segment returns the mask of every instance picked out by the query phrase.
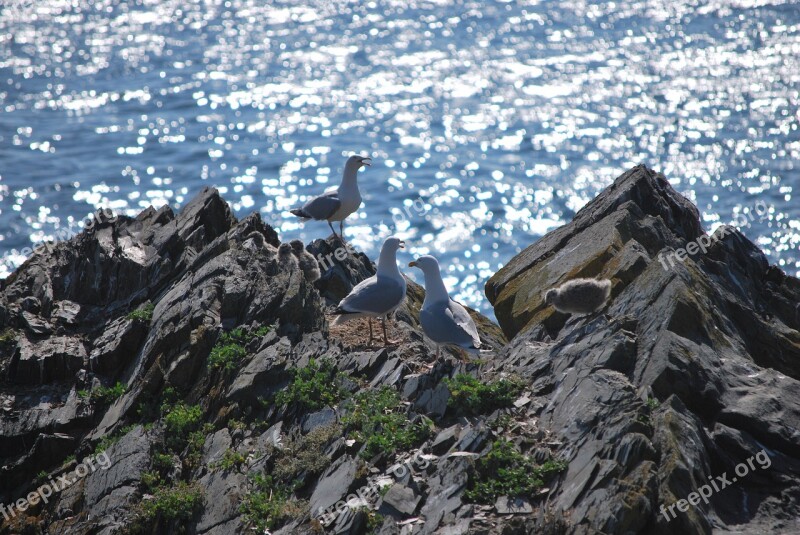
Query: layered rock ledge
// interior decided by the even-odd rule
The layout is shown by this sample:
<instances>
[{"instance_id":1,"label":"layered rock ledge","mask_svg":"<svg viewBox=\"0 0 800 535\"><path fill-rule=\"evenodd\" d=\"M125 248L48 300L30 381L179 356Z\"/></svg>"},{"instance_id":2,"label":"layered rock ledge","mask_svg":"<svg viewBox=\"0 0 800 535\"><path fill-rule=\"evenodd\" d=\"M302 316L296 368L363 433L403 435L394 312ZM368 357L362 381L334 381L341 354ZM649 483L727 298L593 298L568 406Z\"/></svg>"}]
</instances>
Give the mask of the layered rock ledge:
<instances>
[{"instance_id":1,"label":"layered rock ledge","mask_svg":"<svg viewBox=\"0 0 800 535\"><path fill-rule=\"evenodd\" d=\"M238 221L215 189L203 190L176 215L169 207L104 222L31 258L0 285L0 504L15 504L51 481L77 473L90 460L107 461L47 498L0 519L0 533L244 533L256 528L274 533L504 533L790 533L799 529L800 497L800 282L768 263L762 252L736 229L723 228L713 240L703 233L696 208L658 174L641 166L628 171L566 224L525 249L485 285L500 326L473 312L489 352L469 361L453 351L438 360L416 321L424 290L410 282L407 301L389 328L403 343L390 348L364 346L366 322L332 329L325 312L355 284L375 271L365 255L349 252L311 284L298 269L277 261L278 234L257 213ZM528 494L476 500L476 473L504 444L537 465L557 459L561 467ZM612 279L612 297L601 313L572 318L543 305L542 293L565 280L586 276ZM684 511L674 506L707 483L763 450L770 461ZM472 375L485 384L515 384L514 397L504 402L496 391L468 407L457 404L452 379ZM381 434L353 422L376 392L397 398L371 419L392 432ZM307 392L296 386L304 370L318 370L335 389ZM659 259L706 236L707 250L668 264ZM317 239L307 249L325 259L342 244ZM349 500L337 515L330 508ZM275 493L286 493L276 510ZM673 505L674 519L661 512Z\"/></svg>"}]
</instances>

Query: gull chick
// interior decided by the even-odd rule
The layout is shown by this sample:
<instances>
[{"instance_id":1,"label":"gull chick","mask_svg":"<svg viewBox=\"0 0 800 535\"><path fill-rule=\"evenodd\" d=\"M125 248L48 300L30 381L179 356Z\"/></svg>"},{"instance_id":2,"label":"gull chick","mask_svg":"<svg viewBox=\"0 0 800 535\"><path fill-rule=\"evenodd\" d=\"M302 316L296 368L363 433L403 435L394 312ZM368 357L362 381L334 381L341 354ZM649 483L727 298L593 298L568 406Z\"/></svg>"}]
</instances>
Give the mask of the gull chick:
<instances>
[{"instance_id":1,"label":"gull chick","mask_svg":"<svg viewBox=\"0 0 800 535\"><path fill-rule=\"evenodd\" d=\"M437 359L440 353L440 346L444 344L452 344L468 350L478 350L481 344L475 323L464 307L451 299L442 279L439 264L435 257L428 255L424 255L409 263L409 267L416 267L422 270L424 276L426 293L420 313L420 322L426 335L437 344Z\"/></svg>"},{"instance_id":2,"label":"gull chick","mask_svg":"<svg viewBox=\"0 0 800 535\"><path fill-rule=\"evenodd\" d=\"M388 237L381 248L376 274L356 285L353 289L339 304L334 314L338 315L332 325L337 325L349 320L362 317L368 317L370 336L368 346L373 342L372 318L380 318L382 323L384 344L397 343L388 341L386 330L386 317L400 306L406 297L406 282L397 266L396 255L398 249L404 247L404 242L396 237Z\"/></svg>"},{"instance_id":3,"label":"gull chick","mask_svg":"<svg viewBox=\"0 0 800 535\"><path fill-rule=\"evenodd\" d=\"M278 249L278 262L281 267L286 269L293 270L298 268L298 262L293 254L291 245L288 243L281 243Z\"/></svg>"},{"instance_id":4,"label":"gull chick","mask_svg":"<svg viewBox=\"0 0 800 535\"><path fill-rule=\"evenodd\" d=\"M333 189L311 199L301 208L289 211L305 221L311 219L319 221L326 220L335 237L337 236L332 224L335 220L340 223L340 232L338 237L343 241L343 223L345 219L359 208L362 201L357 182L357 174L361 166L371 166L371 158L353 155L346 162L341 184L338 188Z\"/></svg>"},{"instance_id":5,"label":"gull chick","mask_svg":"<svg viewBox=\"0 0 800 535\"><path fill-rule=\"evenodd\" d=\"M554 288L547 291L544 298L546 304L553 305L555 309L562 313L581 314L587 314L597 311L604 305L610 295L611 287L611 281L606 279L602 280L581 278L569 281L558 288Z\"/></svg>"},{"instance_id":6,"label":"gull chick","mask_svg":"<svg viewBox=\"0 0 800 535\"><path fill-rule=\"evenodd\" d=\"M321 275L318 262L311 253L306 250L302 241L298 240L292 240L290 244L292 251L297 259L298 263L306 278L309 282L313 282L319 279Z\"/></svg>"}]
</instances>

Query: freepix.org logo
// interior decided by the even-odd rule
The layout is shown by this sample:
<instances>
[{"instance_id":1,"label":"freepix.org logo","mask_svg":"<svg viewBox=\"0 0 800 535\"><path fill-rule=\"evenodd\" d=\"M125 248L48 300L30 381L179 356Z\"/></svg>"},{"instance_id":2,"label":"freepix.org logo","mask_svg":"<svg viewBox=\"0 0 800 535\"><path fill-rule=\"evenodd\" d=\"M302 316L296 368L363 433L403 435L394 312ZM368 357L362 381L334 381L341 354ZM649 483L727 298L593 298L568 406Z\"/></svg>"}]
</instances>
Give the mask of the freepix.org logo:
<instances>
[{"instance_id":1,"label":"freepix.org logo","mask_svg":"<svg viewBox=\"0 0 800 535\"><path fill-rule=\"evenodd\" d=\"M660 512L668 522L677 517L677 514L674 509L677 508L679 512L684 512L688 511L690 506L695 507L702 501L707 505L709 502L708 498L712 496L715 492L719 492L737 482L739 478L743 478L756 469L755 460L761 469L768 469L771 465L771 461L766 451L762 449L755 455L748 458L743 462L736 465L734 469L736 476L729 477L726 473L716 476L708 476L709 483L698 488L697 491L689 494L686 499L680 499L668 506L662 504L660 508Z\"/></svg>"},{"instance_id":2,"label":"freepix.org logo","mask_svg":"<svg viewBox=\"0 0 800 535\"><path fill-rule=\"evenodd\" d=\"M107 470L112 464L107 453L105 451L94 457L88 457L71 472L63 473L56 479L51 479L26 496L9 505L0 504L0 513L6 521L9 521L19 513L25 511L41 502L47 504L51 496L60 492L99 469Z\"/></svg>"}]
</instances>

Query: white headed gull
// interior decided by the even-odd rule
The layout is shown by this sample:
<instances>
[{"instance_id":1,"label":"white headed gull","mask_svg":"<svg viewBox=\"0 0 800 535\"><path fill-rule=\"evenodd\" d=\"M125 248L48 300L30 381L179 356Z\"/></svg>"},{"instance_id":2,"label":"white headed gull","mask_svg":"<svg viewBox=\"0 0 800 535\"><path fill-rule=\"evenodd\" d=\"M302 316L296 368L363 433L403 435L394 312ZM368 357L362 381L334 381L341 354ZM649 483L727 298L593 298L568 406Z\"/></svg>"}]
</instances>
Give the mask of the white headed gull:
<instances>
[{"instance_id":1,"label":"white headed gull","mask_svg":"<svg viewBox=\"0 0 800 535\"><path fill-rule=\"evenodd\" d=\"M417 267L423 271L425 282L425 298L420 313L420 322L425 333L437 346L437 358L440 353L440 345L445 344L452 344L467 350L476 350L480 348L481 342L474 322L465 308L451 299L443 282L438 261L434 256L425 255L409 263L409 267Z\"/></svg>"},{"instance_id":2,"label":"white headed gull","mask_svg":"<svg viewBox=\"0 0 800 535\"><path fill-rule=\"evenodd\" d=\"M386 332L385 318L401 305L406 295L406 282L397 265L396 256L397 249L404 247L404 242L396 237L388 237L382 247L378 261L376 274L355 286L352 290L339 304L335 312L337 317L332 324L336 325L354 318L367 317L369 321L370 338L368 345L372 343L373 337L371 318L380 318L382 322L384 343L390 345Z\"/></svg>"},{"instance_id":3,"label":"white headed gull","mask_svg":"<svg viewBox=\"0 0 800 535\"><path fill-rule=\"evenodd\" d=\"M359 208L362 201L357 182L357 174L361 166L371 166L371 158L353 155L346 162L340 186L311 199L300 208L291 210L291 213L305 220L326 220L335 236L337 236L331 222L340 221L340 232L339 236L343 241L343 223L345 219Z\"/></svg>"}]
</instances>

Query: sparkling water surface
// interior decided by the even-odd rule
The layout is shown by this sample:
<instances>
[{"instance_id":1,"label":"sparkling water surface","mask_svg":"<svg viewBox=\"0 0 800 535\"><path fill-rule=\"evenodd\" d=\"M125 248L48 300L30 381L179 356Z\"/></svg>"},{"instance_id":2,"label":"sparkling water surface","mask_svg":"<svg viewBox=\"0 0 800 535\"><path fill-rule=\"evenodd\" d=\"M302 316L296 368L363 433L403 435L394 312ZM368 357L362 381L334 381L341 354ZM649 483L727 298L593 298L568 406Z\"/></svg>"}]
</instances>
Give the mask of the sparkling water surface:
<instances>
[{"instance_id":1,"label":"sparkling water surface","mask_svg":"<svg viewBox=\"0 0 800 535\"><path fill-rule=\"evenodd\" d=\"M439 256L452 297L492 314L482 290L487 279L515 254L548 231L564 223L623 171L640 162L661 171L700 208L706 230L733 221L789 274L800 275L800 206L792 193L800 184L797 162L800 155L800 6L795 2L750 1L522 2L378 1L373 2L163 1L0 0L0 277L24 261L27 246L77 233L84 218L100 207L133 216L148 205L180 207L205 186L216 186L240 218L256 210L286 238L309 240L330 235L326 223L301 223L286 211L339 182L345 158L353 152L372 156L374 164L358 175L365 205L347 223L345 236L374 258L384 237L395 233L409 246L399 257L403 265L421 253ZM421 273L404 269L421 283Z\"/></svg>"}]
</instances>

